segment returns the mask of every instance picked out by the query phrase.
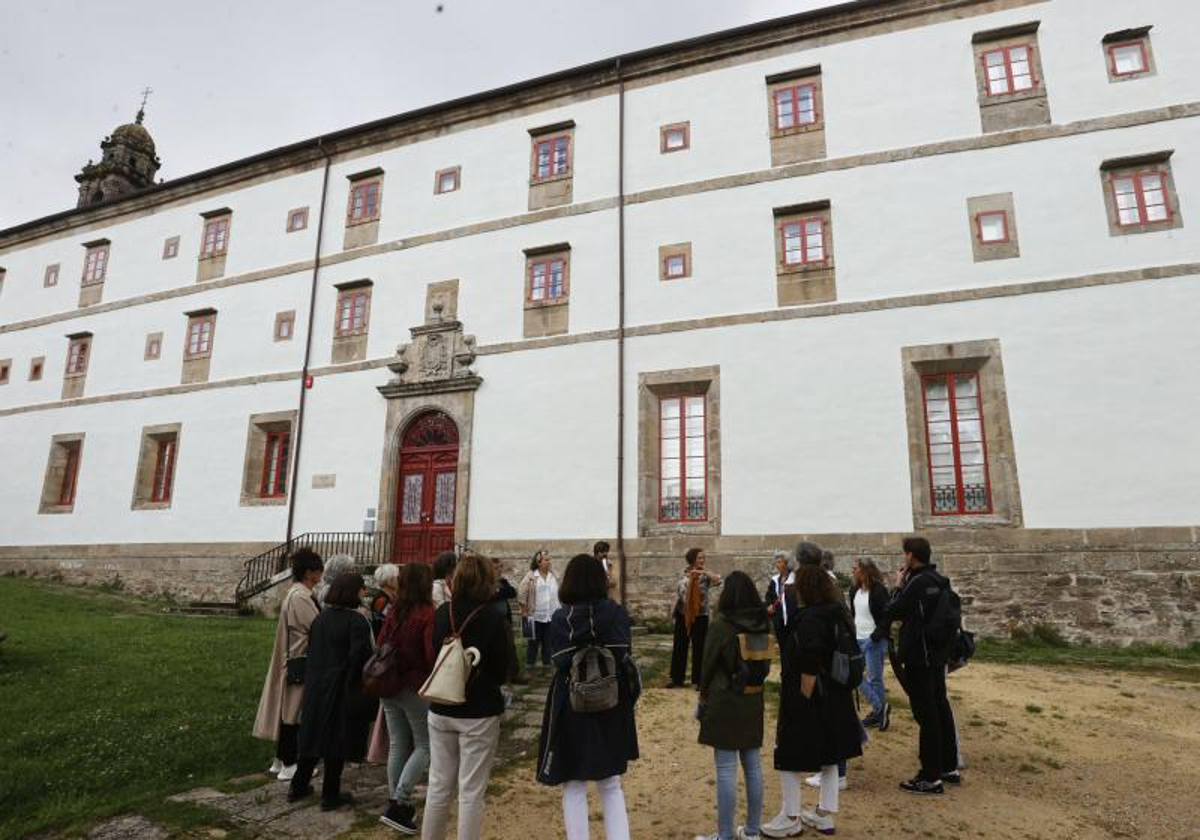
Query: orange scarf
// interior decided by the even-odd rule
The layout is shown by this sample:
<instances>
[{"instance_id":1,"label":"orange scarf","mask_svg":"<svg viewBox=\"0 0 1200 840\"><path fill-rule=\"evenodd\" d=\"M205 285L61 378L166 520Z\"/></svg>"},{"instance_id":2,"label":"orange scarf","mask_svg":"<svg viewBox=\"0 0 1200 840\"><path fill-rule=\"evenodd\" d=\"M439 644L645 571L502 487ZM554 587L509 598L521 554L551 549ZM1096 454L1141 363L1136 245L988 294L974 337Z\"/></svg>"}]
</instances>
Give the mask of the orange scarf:
<instances>
[{"instance_id":1,"label":"orange scarf","mask_svg":"<svg viewBox=\"0 0 1200 840\"><path fill-rule=\"evenodd\" d=\"M700 575L690 575L684 607L684 621L686 631L690 634L693 625L701 610L702 598Z\"/></svg>"}]
</instances>

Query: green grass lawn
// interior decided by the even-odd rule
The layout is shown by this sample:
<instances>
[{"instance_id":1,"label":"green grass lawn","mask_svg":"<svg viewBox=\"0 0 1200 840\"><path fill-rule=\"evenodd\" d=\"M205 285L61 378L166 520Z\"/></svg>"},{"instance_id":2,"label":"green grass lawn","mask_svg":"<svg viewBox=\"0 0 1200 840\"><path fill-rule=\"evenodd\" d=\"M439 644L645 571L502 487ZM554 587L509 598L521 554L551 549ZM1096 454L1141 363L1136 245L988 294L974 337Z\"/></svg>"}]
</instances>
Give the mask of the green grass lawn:
<instances>
[{"instance_id":1,"label":"green grass lawn","mask_svg":"<svg viewBox=\"0 0 1200 840\"><path fill-rule=\"evenodd\" d=\"M1005 664L1088 667L1112 670L1152 673L1192 682L1200 682L1200 642L1195 642L1187 647L1177 648L1158 645L1135 645L1127 647L1071 646L1061 643L1048 642L1034 638L1020 641L1005 641L981 638L978 643L977 660Z\"/></svg>"},{"instance_id":2,"label":"green grass lawn","mask_svg":"<svg viewBox=\"0 0 1200 840\"><path fill-rule=\"evenodd\" d=\"M260 618L195 618L162 614L162 604L81 588L9 577L0 579L0 626L10 636L0 647L0 838L19 838L49 828L75 831L104 816L136 810L161 811L164 796L266 767L273 747L250 736L274 629L273 622Z\"/></svg>"}]
</instances>

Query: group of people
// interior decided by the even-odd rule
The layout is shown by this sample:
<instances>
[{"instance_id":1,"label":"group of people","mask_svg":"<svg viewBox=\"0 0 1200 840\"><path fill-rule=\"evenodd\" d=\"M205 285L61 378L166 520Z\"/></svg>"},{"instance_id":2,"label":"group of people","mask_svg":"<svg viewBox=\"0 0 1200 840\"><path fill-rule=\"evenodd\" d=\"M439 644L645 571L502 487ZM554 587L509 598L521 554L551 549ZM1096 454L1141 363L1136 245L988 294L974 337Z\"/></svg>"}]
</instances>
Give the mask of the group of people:
<instances>
[{"instance_id":1,"label":"group of people","mask_svg":"<svg viewBox=\"0 0 1200 840\"><path fill-rule=\"evenodd\" d=\"M292 557L293 585L282 601L275 643L254 733L277 743L271 771L289 783L289 801L311 796L318 763L323 765L321 808L339 808L351 801L339 788L344 762L363 759L373 707L364 692L364 665L379 707L377 728L386 727L389 804L380 821L401 833L444 839L451 800L457 795L458 840L479 838L489 775L496 754L508 682L521 680L509 601L516 600L526 645L525 668L551 667L534 774L540 783L560 787L567 840L588 838L588 782L597 788L608 840L628 840L629 824L621 778L639 752L635 712L642 681L632 653L630 617L612 598L606 544L598 542L593 553L573 556L559 581L547 551L537 551L516 589L504 579L501 565L472 552L442 554L433 564L382 565L375 573L383 598L365 604L365 579L333 558L327 568L313 551L301 548ZM691 683L698 693L699 742L714 749L717 832L697 840L749 840L798 836L805 826L832 835L848 759L862 755L867 728L889 729L891 712L882 678L893 624L901 624L894 666L920 728L920 772L899 786L912 793L941 794L945 784L960 784L957 736L946 692L948 649L932 643L924 628L950 583L936 571L928 541L915 536L904 540L905 561L889 591L877 566L866 557L855 562L851 590L844 596L832 571L832 556L811 542L800 542L793 553L778 552L764 598L749 575L736 570L724 578L706 568L704 550L690 549L676 591L670 688L684 685L691 648ZM776 648L782 671L773 762L783 788L780 813L763 822L764 685ZM476 653L462 703L431 702L421 695L441 655L456 640ZM848 647L856 648L864 671L860 685L836 673ZM746 821L735 829L738 765L746 778ZM802 808L803 782L820 789L814 808ZM852 695L857 685L871 707L860 721ZM416 788L427 777L427 792L418 830Z\"/></svg>"}]
</instances>

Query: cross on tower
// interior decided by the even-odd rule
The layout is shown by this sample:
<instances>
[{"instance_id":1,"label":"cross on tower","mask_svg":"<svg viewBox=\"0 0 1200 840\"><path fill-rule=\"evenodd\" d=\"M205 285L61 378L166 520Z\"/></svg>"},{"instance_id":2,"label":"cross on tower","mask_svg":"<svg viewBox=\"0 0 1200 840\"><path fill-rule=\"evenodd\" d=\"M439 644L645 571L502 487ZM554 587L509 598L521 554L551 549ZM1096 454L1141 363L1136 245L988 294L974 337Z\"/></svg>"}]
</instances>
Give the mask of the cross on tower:
<instances>
[{"instance_id":1,"label":"cross on tower","mask_svg":"<svg viewBox=\"0 0 1200 840\"><path fill-rule=\"evenodd\" d=\"M154 90L148 86L142 90L142 98L141 105L137 114L136 123L141 124L144 117L144 109L149 96Z\"/></svg>"}]
</instances>

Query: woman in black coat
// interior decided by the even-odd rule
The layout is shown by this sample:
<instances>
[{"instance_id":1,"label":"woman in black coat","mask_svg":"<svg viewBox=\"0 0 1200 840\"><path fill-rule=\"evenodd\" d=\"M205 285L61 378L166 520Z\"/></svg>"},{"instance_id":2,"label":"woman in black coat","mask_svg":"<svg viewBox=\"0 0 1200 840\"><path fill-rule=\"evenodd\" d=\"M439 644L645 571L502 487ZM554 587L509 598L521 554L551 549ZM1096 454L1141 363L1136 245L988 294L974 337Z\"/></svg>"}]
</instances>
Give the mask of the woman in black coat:
<instances>
[{"instance_id":1,"label":"woman in black coat","mask_svg":"<svg viewBox=\"0 0 1200 840\"><path fill-rule=\"evenodd\" d=\"M800 607L782 653L782 677L774 764L780 773L784 807L779 815L761 828L767 837L788 837L799 834L805 824L830 835L834 831L833 815L838 809L838 763L862 754L862 733L854 706L852 692L829 679L837 622L853 638L853 625L832 577L821 567L821 550L813 543L803 542L798 545L795 589ZM801 810L800 774L815 771L821 771L820 801L815 811Z\"/></svg>"},{"instance_id":2,"label":"woman in black coat","mask_svg":"<svg viewBox=\"0 0 1200 840\"><path fill-rule=\"evenodd\" d=\"M639 758L634 708L639 688L631 658L630 619L624 608L607 598L608 580L602 564L589 554L575 555L566 568L558 596L563 605L553 616L547 635L555 670L547 698L539 745L538 781L547 785L563 785L563 808L567 840L586 840L588 832L587 783L594 780L600 795L607 838L629 838L628 818L620 778L626 771L629 761ZM618 687L617 706L606 711L579 713L571 708L569 682L574 654L579 650L594 645L608 649L614 657Z\"/></svg>"},{"instance_id":3,"label":"woman in black coat","mask_svg":"<svg viewBox=\"0 0 1200 840\"><path fill-rule=\"evenodd\" d=\"M373 650L370 623L357 609L366 589L362 575L346 573L337 579L326 595L327 608L312 622L307 658L299 737L299 761L288 795L289 802L301 799L313 793L310 783L317 760L325 761L321 808L328 811L352 802L350 795L340 792L341 773L350 748L351 733L349 719L351 709L361 698L361 671Z\"/></svg>"}]
</instances>

